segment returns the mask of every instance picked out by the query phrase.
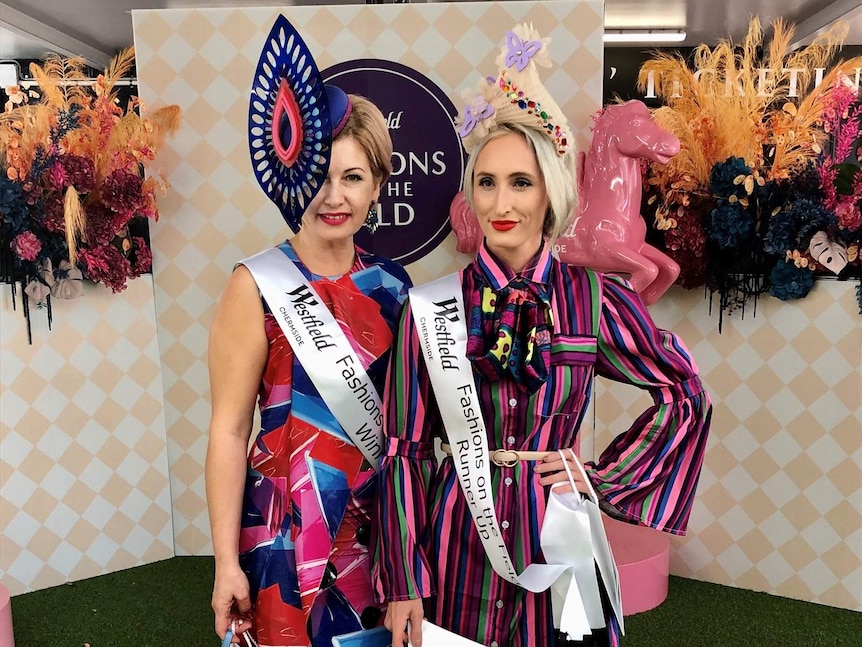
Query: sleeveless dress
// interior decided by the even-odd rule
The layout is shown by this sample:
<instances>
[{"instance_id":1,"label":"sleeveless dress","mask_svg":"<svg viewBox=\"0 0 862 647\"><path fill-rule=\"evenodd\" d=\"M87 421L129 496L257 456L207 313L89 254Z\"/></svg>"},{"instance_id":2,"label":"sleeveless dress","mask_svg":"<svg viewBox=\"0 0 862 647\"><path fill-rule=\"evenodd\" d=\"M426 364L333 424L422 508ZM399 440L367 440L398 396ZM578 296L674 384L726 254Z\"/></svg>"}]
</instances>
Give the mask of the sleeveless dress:
<instances>
[{"instance_id":1,"label":"sleeveless dress","mask_svg":"<svg viewBox=\"0 0 862 647\"><path fill-rule=\"evenodd\" d=\"M374 602L370 573L371 559L368 549L371 526L371 510L378 491L376 473L350 440L317 391L263 299L269 352L259 391L261 429L249 453L239 540L240 564L248 577L254 606L254 628L260 647L302 646L331 647L331 637L382 624L383 608ZM389 353L402 304L412 283L401 265L357 249L354 265L348 274L333 279L313 274L303 265L287 241L278 247L300 270L335 317L382 398Z\"/></svg>"}]
</instances>

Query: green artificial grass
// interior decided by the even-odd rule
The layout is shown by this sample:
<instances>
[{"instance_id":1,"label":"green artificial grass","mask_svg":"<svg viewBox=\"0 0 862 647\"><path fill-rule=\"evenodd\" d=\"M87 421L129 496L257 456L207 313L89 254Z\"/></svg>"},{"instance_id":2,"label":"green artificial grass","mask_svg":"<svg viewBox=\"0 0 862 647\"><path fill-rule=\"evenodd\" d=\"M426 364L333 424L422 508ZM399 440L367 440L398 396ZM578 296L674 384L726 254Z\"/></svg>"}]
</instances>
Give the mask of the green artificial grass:
<instances>
[{"instance_id":1,"label":"green artificial grass","mask_svg":"<svg viewBox=\"0 0 862 647\"><path fill-rule=\"evenodd\" d=\"M91 647L194 647L220 644L215 634L210 604L214 566L213 558L205 557L181 557L13 597L12 602L13 623L16 647L84 647L88 642Z\"/></svg>"},{"instance_id":2,"label":"green artificial grass","mask_svg":"<svg viewBox=\"0 0 862 647\"><path fill-rule=\"evenodd\" d=\"M183 557L14 597L12 603L16 647L110 647L217 647L209 604L214 560L204 557ZM626 618L626 634L621 647L735 647L739 646L800 647L859 647L862 643L862 613L829 607L672 576L668 598L658 609Z\"/></svg>"}]
</instances>

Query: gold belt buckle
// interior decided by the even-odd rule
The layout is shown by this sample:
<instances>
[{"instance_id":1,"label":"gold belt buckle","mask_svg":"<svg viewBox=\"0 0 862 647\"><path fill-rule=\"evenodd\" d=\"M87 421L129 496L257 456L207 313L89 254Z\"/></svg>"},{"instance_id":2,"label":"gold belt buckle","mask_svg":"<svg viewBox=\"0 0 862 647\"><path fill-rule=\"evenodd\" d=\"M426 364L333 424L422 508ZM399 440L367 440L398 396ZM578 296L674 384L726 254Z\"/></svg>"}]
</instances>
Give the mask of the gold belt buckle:
<instances>
[{"instance_id":1,"label":"gold belt buckle","mask_svg":"<svg viewBox=\"0 0 862 647\"><path fill-rule=\"evenodd\" d=\"M518 451L498 449L491 453L491 461L498 466L503 467L514 467L519 461Z\"/></svg>"}]
</instances>

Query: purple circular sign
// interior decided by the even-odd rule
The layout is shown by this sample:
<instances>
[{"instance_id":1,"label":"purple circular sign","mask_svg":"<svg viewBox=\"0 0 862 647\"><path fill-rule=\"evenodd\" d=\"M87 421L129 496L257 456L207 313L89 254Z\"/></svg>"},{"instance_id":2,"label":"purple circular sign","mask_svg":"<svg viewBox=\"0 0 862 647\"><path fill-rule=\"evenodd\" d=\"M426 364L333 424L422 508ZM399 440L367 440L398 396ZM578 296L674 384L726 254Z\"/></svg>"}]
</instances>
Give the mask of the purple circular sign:
<instances>
[{"instance_id":1,"label":"purple circular sign","mask_svg":"<svg viewBox=\"0 0 862 647\"><path fill-rule=\"evenodd\" d=\"M443 91L430 79L410 67L382 59L358 59L337 64L322 71L325 82L336 84L345 91L367 97L378 106L386 119L394 149L392 158L393 172L386 184L380 189L379 208L380 227L373 236L363 228L356 238L356 243L362 248L405 265L417 261L429 253L444 240L451 230L448 218L450 203L461 187L465 160L460 139L452 122L458 111Z\"/></svg>"}]
</instances>

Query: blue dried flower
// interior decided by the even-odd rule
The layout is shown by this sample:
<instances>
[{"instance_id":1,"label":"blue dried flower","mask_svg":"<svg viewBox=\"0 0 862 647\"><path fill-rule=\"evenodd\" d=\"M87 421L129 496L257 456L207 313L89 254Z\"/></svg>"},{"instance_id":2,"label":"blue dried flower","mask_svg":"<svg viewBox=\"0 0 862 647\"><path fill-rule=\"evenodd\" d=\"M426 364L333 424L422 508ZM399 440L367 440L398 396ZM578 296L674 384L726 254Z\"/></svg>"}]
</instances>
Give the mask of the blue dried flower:
<instances>
[{"instance_id":1,"label":"blue dried flower","mask_svg":"<svg viewBox=\"0 0 862 647\"><path fill-rule=\"evenodd\" d=\"M9 240L26 229L27 213L20 183L11 181L4 176L0 175L0 215L2 219L4 240Z\"/></svg>"},{"instance_id":2,"label":"blue dried flower","mask_svg":"<svg viewBox=\"0 0 862 647\"><path fill-rule=\"evenodd\" d=\"M723 162L716 163L713 167L710 174L710 189L713 194L721 198L728 199L732 194L741 197L745 195L745 190L743 185L734 183L735 179L741 175L749 176L752 172L751 169L742 158L732 156Z\"/></svg>"},{"instance_id":3,"label":"blue dried flower","mask_svg":"<svg viewBox=\"0 0 862 647\"><path fill-rule=\"evenodd\" d=\"M709 223L709 238L717 243L722 248L736 247L750 237L754 229L754 221L750 213L742 209L738 203L723 203L711 211Z\"/></svg>"},{"instance_id":4,"label":"blue dried flower","mask_svg":"<svg viewBox=\"0 0 862 647\"><path fill-rule=\"evenodd\" d=\"M784 254L784 252L795 247L796 233L797 228L793 214L788 211L781 211L770 219L767 232L763 239L763 248L766 253L771 254Z\"/></svg>"},{"instance_id":5,"label":"blue dried flower","mask_svg":"<svg viewBox=\"0 0 862 647\"><path fill-rule=\"evenodd\" d=\"M816 201L822 201L824 198L817 166L813 160L809 160L806 165L793 174L792 182L790 185L794 200L804 198Z\"/></svg>"},{"instance_id":6,"label":"blue dried flower","mask_svg":"<svg viewBox=\"0 0 862 647\"><path fill-rule=\"evenodd\" d=\"M771 287L768 292L773 296L784 301L801 298L807 295L814 285L814 274L810 269L797 267L794 262L781 259L772 270L770 274Z\"/></svg>"},{"instance_id":7,"label":"blue dried flower","mask_svg":"<svg viewBox=\"0 0 862 647\"><path fill-rule=\"evenodd\" d=\"M799 198L787 208L789 213L798 225L797 240L801 243L800 247L807 247L807 242L815 232L838 226L838 219L834 212L826 208L819 201L806 198Z\"/></svg>"},{"instance_id":8,"label":"blue dried flower","mask_svg":"<svg viewBox=\"0 0 862 647\"><path fill-rule=\"evenodd\" d=\"M756 200L757 208L769 218L777 209L783 209L788 200L788 196L791 190L789 183L784 181L769 180L756 191Z\"/></svg>"}]
</instances>

